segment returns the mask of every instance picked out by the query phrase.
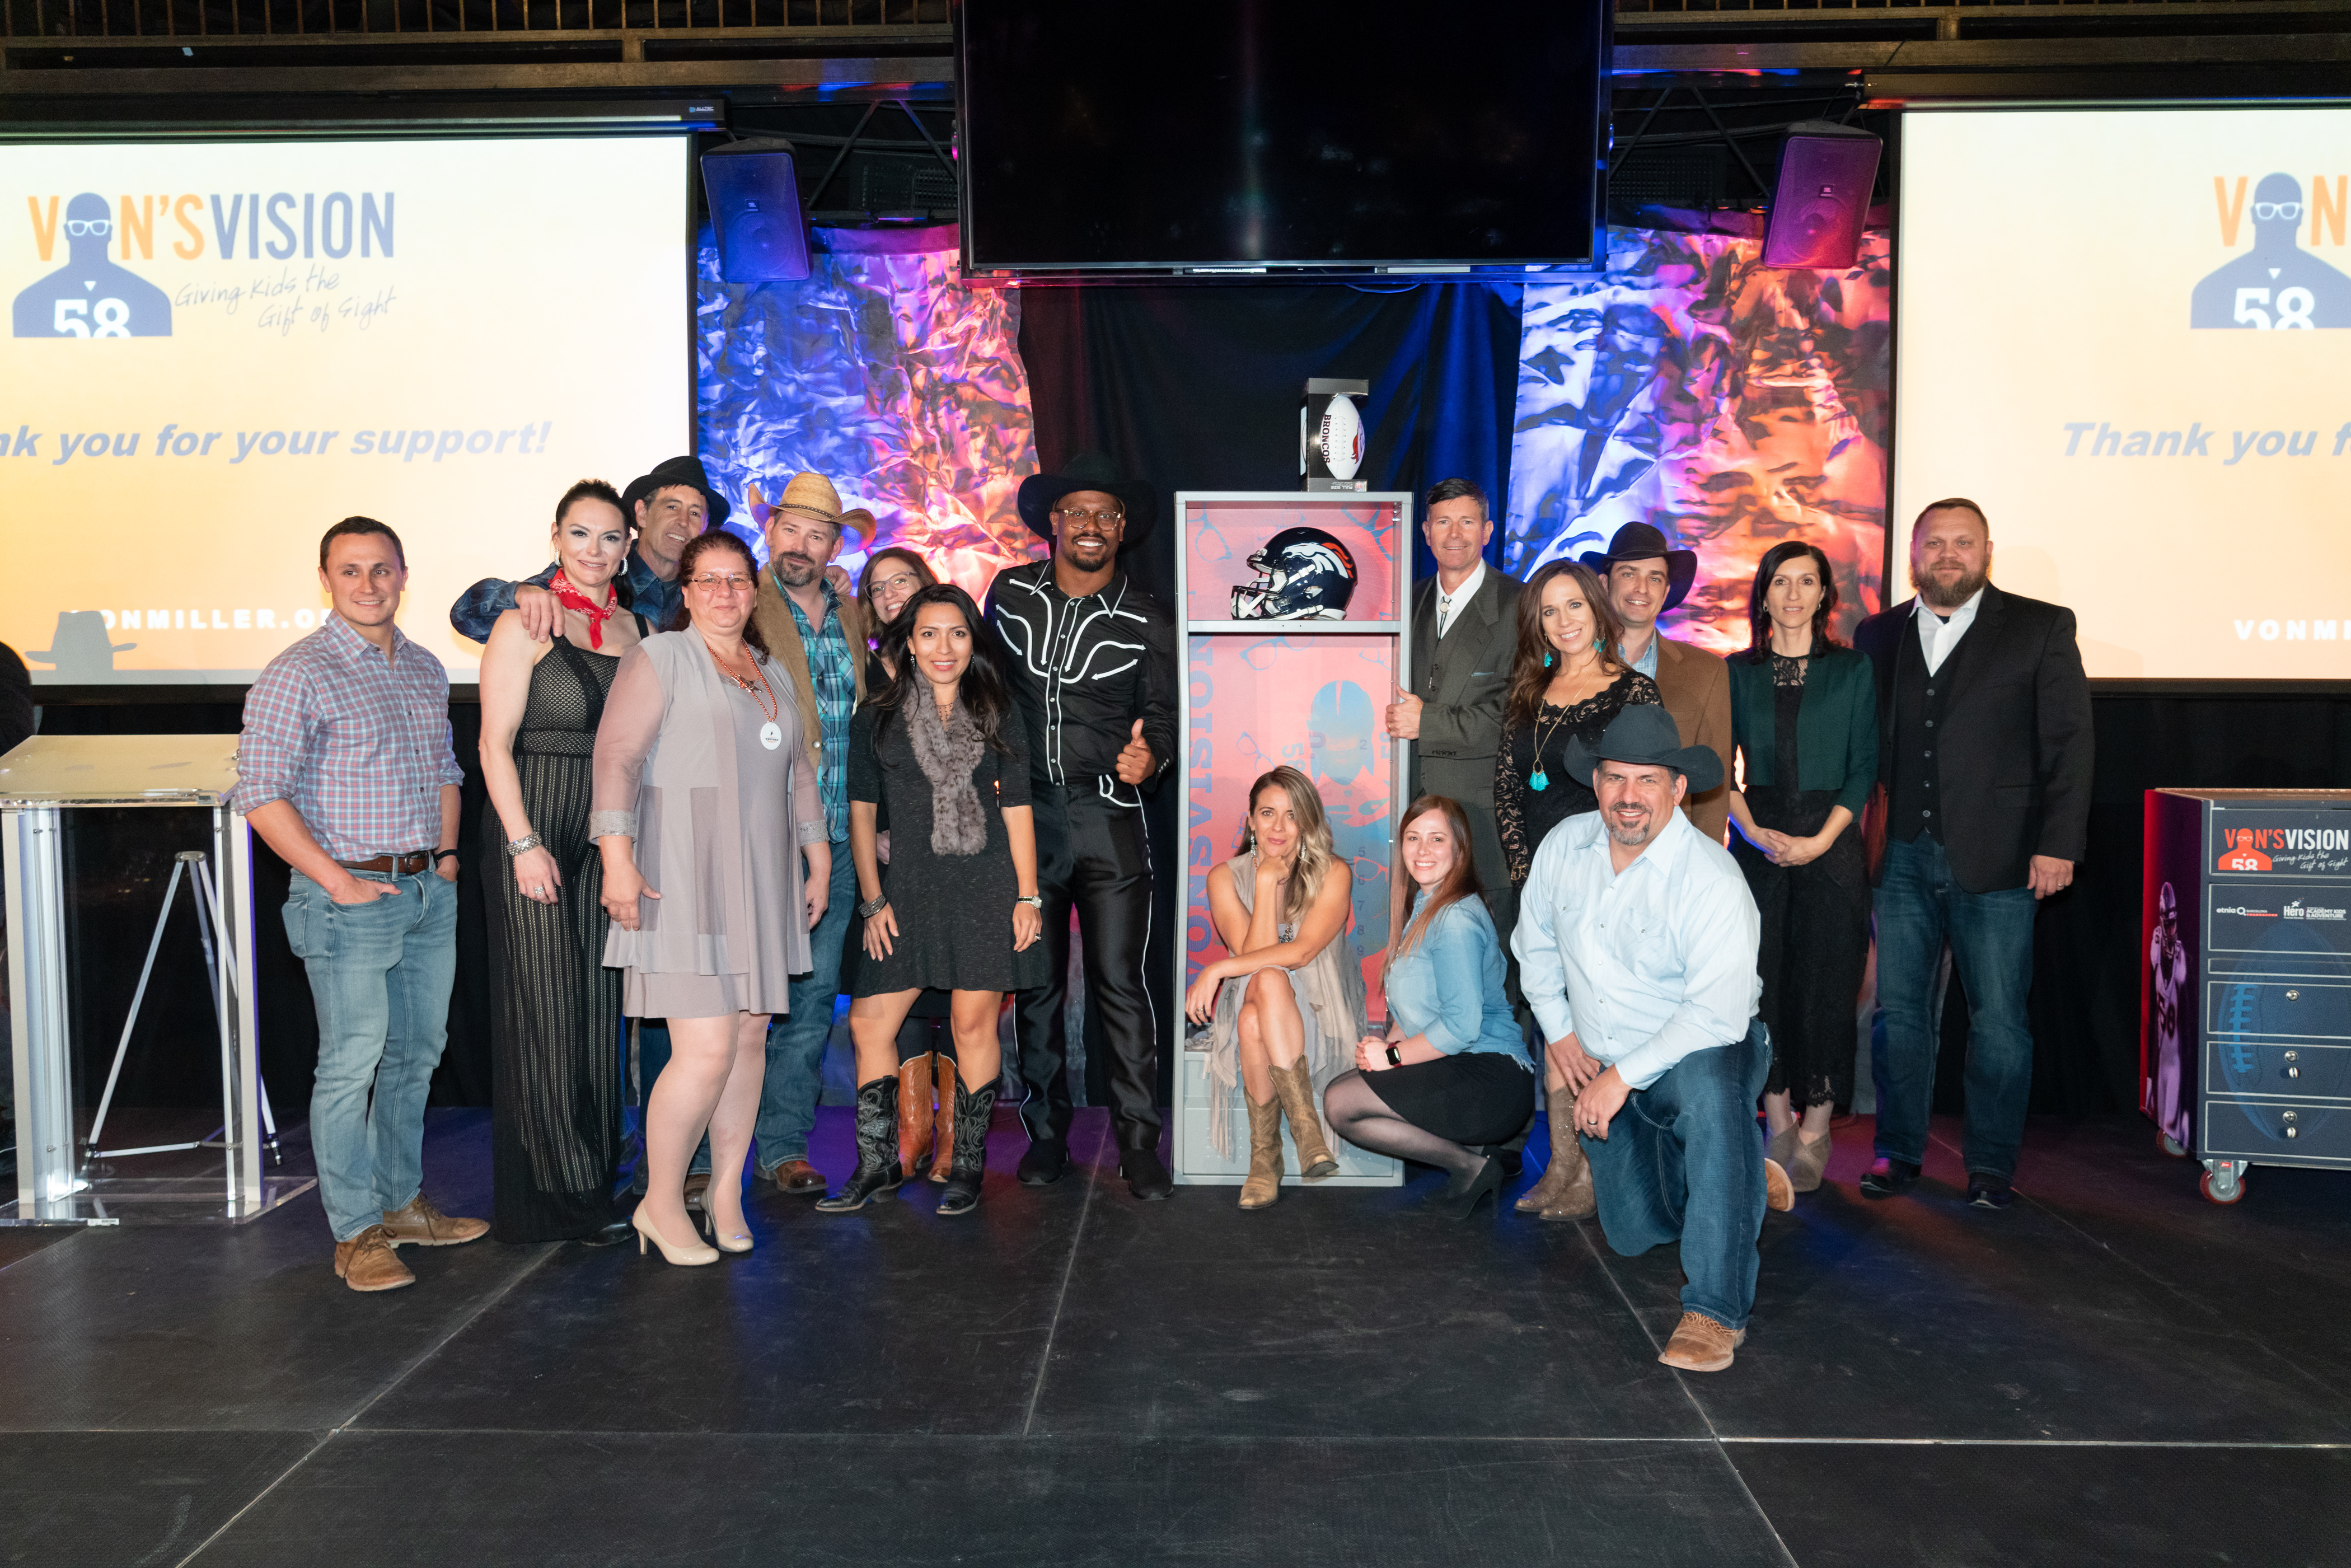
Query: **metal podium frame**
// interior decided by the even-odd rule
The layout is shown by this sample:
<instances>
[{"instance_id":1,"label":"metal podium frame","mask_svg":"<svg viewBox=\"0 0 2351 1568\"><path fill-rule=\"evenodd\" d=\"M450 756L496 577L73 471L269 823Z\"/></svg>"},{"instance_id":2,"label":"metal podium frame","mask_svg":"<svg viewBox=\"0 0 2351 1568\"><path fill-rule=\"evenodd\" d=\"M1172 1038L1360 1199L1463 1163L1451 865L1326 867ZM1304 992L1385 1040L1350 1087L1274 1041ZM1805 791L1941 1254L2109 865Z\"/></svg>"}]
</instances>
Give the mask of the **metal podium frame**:
<instances>
[{"instance_id":1,"label":"metal podium frame","mask_svg":"<svg viewBox=\"0 0 2351 1568\"><path fill-rule=\"evenodd\" d=\"M16 1089L17 1160L16 1201L0 1207L0 1225L114 1225L130 1217L140 1221L242 1223L314 1186L315 1177L263 1176L256 1048L251 834L243 816L225 803L235 780L234 736L35 737L0 758L0 856L4 854L14 1082ZM221 938L214 955L217 1037L223 1083L222 1174L217 1177L85 1177L80 1174L66 961L66 893L62 854L67 811L91 809L157 808L207 811L216 902L210 912Z\"/></svg>"}]
</instances>

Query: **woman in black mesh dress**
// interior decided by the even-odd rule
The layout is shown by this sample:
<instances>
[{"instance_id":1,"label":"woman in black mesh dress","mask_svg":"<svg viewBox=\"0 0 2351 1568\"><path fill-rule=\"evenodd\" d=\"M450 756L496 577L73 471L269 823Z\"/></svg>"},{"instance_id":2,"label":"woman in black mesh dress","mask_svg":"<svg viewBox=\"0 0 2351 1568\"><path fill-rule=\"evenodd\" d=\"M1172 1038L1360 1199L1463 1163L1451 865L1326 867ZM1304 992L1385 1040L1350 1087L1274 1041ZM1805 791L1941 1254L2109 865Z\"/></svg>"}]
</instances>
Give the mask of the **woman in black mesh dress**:
<instances>
[{"instance_id":1,"label":"woman in black mesh dress","mask_svg":"<svg viewBox=\"0 0 2351 1568\"><path fill-rule=\"evenodd\" d=\"M1572 739L1595 745L1607 724L1626 706L1661 703L1654 681L1625 664L1618 653L1624 630L1597 576L1581 564L1559 559L1541 569L1519 595L1517 641L1497 760L1495 796L1498 824L1512 885L1523 888L1535 851L1552 830L1569 818L1598 809L1589 777L1578 778L1564 765L1564 752ZM1583 1155L1568 1117L1550 1118L1552 1157L1541 1178L1516 1201L1516 1208L1552 1220L1579 1219L1596 1212ZM1563 1105L1577 1089L1546 1051L1543 1055L1546 1103Z\"/></svg>"},{"instance_id":2,"label":"woman in black mesh dress","mask_svg":"<svg viewBox=\"0 0 2351 1568\"><path fill-rule=\"evenodd\" d=\"M619 971L602 966L606 932L599 848L588 835L594 737L620 659L648 630L620 601L615 581L630 553L630 532L617 491L599 479L573 485L559 503L552 533L560 570L551 585L563 612L550 642L534 642L513 610L500 616L485 648L480 673L481 762L492 809L482 816L484 883L489 926L493 1009L493 1235L506 1243L578 1239L604 1245L627 1236L611 1204L620 1139Z\"/></svg>"}]
</instances>

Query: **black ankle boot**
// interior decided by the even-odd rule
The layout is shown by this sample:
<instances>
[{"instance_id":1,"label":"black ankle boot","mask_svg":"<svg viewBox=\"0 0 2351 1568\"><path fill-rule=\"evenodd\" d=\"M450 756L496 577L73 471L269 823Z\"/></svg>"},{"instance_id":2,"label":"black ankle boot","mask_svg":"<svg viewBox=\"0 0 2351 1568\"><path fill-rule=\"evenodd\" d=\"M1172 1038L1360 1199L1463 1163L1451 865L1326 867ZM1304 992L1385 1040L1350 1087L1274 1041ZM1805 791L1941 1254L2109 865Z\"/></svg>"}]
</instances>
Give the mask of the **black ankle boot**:
<instances>
[{"instance_id":1,"label":"black ankle boot","mask_svg":"<svg viewBox=\"0 0 2351 1568\"><path fill-rule=\"evenodd\" d=\"M986 1163L986 1144L998 1090L993 1084L974 1093L957 1082L953 1118L953 1164L936 1211L943 1216L967 1213L977 1206Z\"/></svg>"},{"instance_id":2,"label":"black ankle boot","mask_svg":"<svg viewBox=\"0 0 2351 1568\"><path fill-rule=\"evenodd\" d=\"M815 1207L824 1212L848 1212L860 1208L872 1197L900 1186L904 1176L899 1161L898 1127L898 1079L894 1074L861 1084L857 1093L855 1134L859 1162L854 1173L837 1194L820 1200Z\"/></svg>"}]
</instances>

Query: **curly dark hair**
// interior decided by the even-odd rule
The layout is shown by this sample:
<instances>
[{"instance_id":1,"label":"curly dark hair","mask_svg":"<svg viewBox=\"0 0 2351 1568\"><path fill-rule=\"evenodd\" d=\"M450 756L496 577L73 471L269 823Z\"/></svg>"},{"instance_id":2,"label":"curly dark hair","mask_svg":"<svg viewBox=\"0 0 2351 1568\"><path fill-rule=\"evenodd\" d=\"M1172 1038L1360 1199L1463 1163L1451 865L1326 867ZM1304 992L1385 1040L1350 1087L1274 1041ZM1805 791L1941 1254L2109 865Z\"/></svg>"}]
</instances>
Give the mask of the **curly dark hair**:
<instances>
[{"instance_id":1,"label":"curly dark hair","mask_svg":"<svg viewBox=\"0 0 2351 1568\"><path fill-rule=\"evenodd\" d=\"M1816 566L1823 593L1812 619L1813 650L1817 653L1841 646L1830 630L1840 601L1834 572L1827 555L1818 546L1803 540L1786 540L1771 548L1762 558L1750 586L1748 609L1751 637L1747 657L1751 663L1761 664L1768 659L1772 622L1766 601L1771 581L1782 567L1796 558L1808 556Z\"/></svg>"},{"instance_id":2,"label":"curly dark hair","mask_svg":"<svg viewBox=\"0 0 2351 1568\"><path fill-rule=\"evenodd\" d=\"M1544 661L1552 649L1541 630L1541 611L1544 592L1553 581L1566 577L1577 584L1593 615L1595 632L1604 645L1600 651L1603 671L1623 671L1619 652L1625 630L1609 600L1606 586L1596 573L1580 563L1562 558L1541 567L1520 591L1517 601L1517 633L1504 717L1505 727L1532 723L1553 673Z\"/></svg>"},{"instance_id":3,"label":"curly dark hair","mask_svg":"<svg viewBox=\"0 0 2351 1568\"><path fill-rule=\"evenodd\" d=\"M989 747L1000 753L1007 750L1002 738L1003 727L1013 716L1009 689L1000 668L998 640L970 595L952 582L934 584L915 591L882 633L881 655L898 671L895 678L871 694L870 701L877 710L873 738L877 749L890 716L915 700L928 700L925 680L906 653L921 609L933 605L949 605L958 612L971 633L971 659L958 685L958 698L976 723Z\"/></svg>"},{"instance_id":4,"label":"curly dark hair","mask_svg":"<svg viewBox=\"0 0 2351 1568\"><path fill-rule=\"evenodd\" d=\"M678 580L682 587L695 576L703 558L715 551L730 552L741 559L745 574L758 583L758 567L748 546L741 538L722 528L708 529L689 541L681 555ZM758 622L755 598L752 614L747 615L740 632L745 641L763 661L772 655ZM691 624L691 612L682 591L679 605L664 630L674 632L685 630Z\"/></svg>"}]
</instances>

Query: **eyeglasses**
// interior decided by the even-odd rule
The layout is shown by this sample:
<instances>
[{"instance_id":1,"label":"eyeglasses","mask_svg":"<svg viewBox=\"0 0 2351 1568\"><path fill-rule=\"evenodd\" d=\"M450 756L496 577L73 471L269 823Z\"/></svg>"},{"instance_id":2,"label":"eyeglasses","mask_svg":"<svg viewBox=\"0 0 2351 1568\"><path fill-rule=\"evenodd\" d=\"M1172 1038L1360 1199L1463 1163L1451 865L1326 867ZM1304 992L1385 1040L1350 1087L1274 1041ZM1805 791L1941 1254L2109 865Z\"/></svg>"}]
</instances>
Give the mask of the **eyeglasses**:
<instances>
[{"instance_id":1,"label":"eyeglasses","mask_svg":"<svg viewBox=\"0 0 2351 1568\"><path fill-rule=\"evenodd\" d=\"M739 574L701 574L690 580L690 585L713 592L734 592L750 590L755 586L755 579Z\"/></svg>"},{"instance_id":2,"label":"eyeglasses","mask_svg":"<svg viewBox=\"0 0 2351 1568\"><path fill-rule=\"evenodd\" d=\"M2298 221L2304 209L2300 202L2280 203L2255 202L2252 210L2257 221L2266 222L2280 219Z\"/></svg>"},{"instance_id":3,"label":"eyeglasses","mask_svg":"<svg viewBox=\"0 0 2351 1568\"><path fill-rule=\"evenodd\" d=\"M112 227L111 221L108 219L89 220L75 220L68 219L65 225L68 236L78 237L110 235Z\"/></svg>"},{"instance_id":4,"label":"eyeglasses","mask_svg":"<svg viewBox=\"0 0 2351 1568\"><path fill-rule=\"evenodd\" d=\"M1074 508L1057 508L1053 515L1074 526L1089 521L1104 528L1122 523L1123 518L1123 509L1089 510Z\"/></svg>"},{"instance_id":5,"label":"eyeglasses","mask_svg":"<svg viewBox=\"0 0 2351 1568\"><path fill-rule=\"evenodd\" d=\"M896 591L919 586L920 580L914 573L902 571L886 578L876 580L870 585L872 591L878 594Z\"/></svg>"}]
</instances>

